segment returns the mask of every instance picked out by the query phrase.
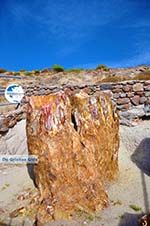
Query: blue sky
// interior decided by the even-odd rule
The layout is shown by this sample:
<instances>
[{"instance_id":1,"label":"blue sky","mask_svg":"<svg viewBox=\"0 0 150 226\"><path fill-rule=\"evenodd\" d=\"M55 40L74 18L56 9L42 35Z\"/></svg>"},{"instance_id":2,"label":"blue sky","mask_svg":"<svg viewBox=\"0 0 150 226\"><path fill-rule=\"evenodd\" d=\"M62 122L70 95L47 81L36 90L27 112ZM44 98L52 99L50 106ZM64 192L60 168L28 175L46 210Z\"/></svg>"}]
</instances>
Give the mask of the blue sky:
<instances>
[{"instance_id":1,"label":"blue sky","mask_svg":"<svg viewBox=\"0 0 150 226\"><path fill-rule=\"evenodd\" d=\"M66 68L79 67L92 68L101 63L114 67L121 67L132 66L140 64L150 64L150 0L0 0L0 67L10 70L29 69L27 70L49 67L53 64L57 63L62 65Z\"/></svg>"}]
</instances>

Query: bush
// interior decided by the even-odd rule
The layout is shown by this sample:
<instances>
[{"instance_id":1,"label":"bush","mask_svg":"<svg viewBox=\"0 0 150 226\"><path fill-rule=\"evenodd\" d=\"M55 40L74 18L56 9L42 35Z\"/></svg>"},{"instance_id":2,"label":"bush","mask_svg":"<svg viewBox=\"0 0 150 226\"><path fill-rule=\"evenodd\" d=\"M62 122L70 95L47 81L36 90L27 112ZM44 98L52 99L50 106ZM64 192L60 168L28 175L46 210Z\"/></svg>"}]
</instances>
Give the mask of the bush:
<instances>
[{"instance_id":1,"label":"bush","mask_svg":"<svg viewBox=\"0 0 150 226\"><path fill-rule=\"evenodd\" d=\"M36 70L38 69L34 70L31 72L34 74L39 74L40 72L40 70Z\"/></svg>"},{"instance_id":2,"label":"bush","mask_svg":"<svg viewBox=\"0 0 150 226\"><path fill-rule=\"evenodd\" d=\"M4 73L8 71L2 68L0 68L0 73Z\"/></svg>"},{"instance_id":3,"label":"bush","mask_svg":"<svg viewBox=\"0 0 150 226\"><path fill-rule=\"evenodd\" d=\"M57 72L63 72L64 71L64 67L58 64L54 64L52 67L53 70Z\"/></svg>"},{"instance_id":4,"label":"bush","mask_svg":"<svg viewBox=\"0 0 150 226\"><path fill-rule=\"evenodd\" d=\"M98 69L105 71L109 71L109 69L106 65L102 64L98 65L96 68L96 70L100 70Z\"/></svg>"}]
</instances>

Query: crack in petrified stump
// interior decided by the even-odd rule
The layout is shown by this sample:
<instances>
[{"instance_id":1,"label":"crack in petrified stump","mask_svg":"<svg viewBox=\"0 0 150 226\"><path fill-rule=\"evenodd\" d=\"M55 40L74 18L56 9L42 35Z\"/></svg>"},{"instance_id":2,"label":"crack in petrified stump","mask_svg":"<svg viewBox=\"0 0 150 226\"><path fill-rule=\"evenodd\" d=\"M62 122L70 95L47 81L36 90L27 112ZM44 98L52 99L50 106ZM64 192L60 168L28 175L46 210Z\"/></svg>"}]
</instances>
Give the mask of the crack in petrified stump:
<instances>
[{"instance_id":1,"label":"crack in petrified stump","mask_svg":"<svg viewBox=\"0 0 150 226\"><path fill-rule=\"evenodd\" d=\"M108 198L104 186L105 182L114 178L118 170L118 158L119 136L118 137L119 124L118 117L107 94L102 93L97 96L90 96L82 91L75 94L67 94L62 91L45 96L33 96L29 97L28 111L27 116L27 134L29 154L33 154L38 156L39 162L34 168L36 183L39 189L41 198L41 203L39 206L37 216L39 222L44 223L54 219L69 217L73 212L79 209L83 209L88 212L94 212L99 210L108 205Z\"/></svg>"}]
</instances>

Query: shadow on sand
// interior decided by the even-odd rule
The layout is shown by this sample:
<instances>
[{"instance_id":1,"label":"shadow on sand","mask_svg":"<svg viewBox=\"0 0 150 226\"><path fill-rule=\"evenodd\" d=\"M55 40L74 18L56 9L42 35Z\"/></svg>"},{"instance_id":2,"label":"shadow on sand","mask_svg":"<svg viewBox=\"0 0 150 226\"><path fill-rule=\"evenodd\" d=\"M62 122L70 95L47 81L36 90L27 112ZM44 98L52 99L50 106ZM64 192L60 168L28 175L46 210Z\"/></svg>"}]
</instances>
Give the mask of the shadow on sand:
<instances>
[{"instance_id":1,"label":"shadow on sand","mask_svg":"<svg viewBox=\"0 0 150 226\"><path fill-rule=\"evenodd\" d=\"M34 164L27 164L27 167L28 173L33 182L34 186L37 187L35 178L34 169Z\"/></svg>"},{"instance_id":2,"label":"shadow on sand","mask_svg":"<svg viewBox=\"0 0 150 226\"><path fill-rule=\"evenodd\" d=\"M144 201L145 209L143 214L139 214L125 213L120 221L119 225L117 226L139 226L139 220L144 214L148 213L148 212L150 208L148 200L148 192L149 192L146 186L145 177L145 175L150 176L150 138L145 138L145 140L144 138L138 147L137 147L135 151L132 155L131 158L132 162L136 164L136 166L140 169L141 177L141 181L143 189L143 197ZM29 165L31 164L27 165L28 171L29 174L31 179L32 179L35 186L36 186L34 174L34 170L33 169L34 165ZM149 226L148 224L147 226Z\"/></svg>"},{"instance_id":3,"label":"shadow on sand","mask_svg":"<svg viewBox=\"0 0 150 226\"><path fill-rule=\"evenodd\" d=\"M138 146L133 154L132 154L131 158L132 162L136 164L136 166L140 169L141 177L141 181L143 189L143 196L145 208L145 213L143 214L137 214L125 213L122 218L118 226L139 226L139 220L143 215L148 213L150 209L150 207L148 199L148 192L150 192L146 186L145 175L150 176L150 138L146 138L144 139L143 139L139 146ZM149 226L150 224L149 225L146 226ZM135 191L136 193L136 190Z\"/></svg>"}]
</instances>

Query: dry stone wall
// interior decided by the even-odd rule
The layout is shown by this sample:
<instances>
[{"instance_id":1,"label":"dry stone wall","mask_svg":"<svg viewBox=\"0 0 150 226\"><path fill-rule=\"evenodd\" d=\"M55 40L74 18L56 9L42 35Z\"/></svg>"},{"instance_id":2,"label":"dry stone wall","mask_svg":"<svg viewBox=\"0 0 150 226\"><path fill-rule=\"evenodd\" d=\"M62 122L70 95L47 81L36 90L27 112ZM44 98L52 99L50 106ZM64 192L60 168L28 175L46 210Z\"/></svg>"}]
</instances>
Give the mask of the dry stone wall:
<instances>
[{"instance_id":1,"label":"dry stone wall","mask_svg":"<svg viewBox=\"0 0 150 226\"><path fill-rule=\"evenodd\" d=\"M54 86L37 85L31 85L27 87L24 87L26 91L26 95L28 96L35 95L43 95L58 91L67 88L71 90L85 90L89 92L93 93L97 91L104 90L111 91L112 93L112 97L113 101L117 104L117 109L120 111L125 111L131 109L132 107L144 104L146 101L150 101L150 81L124 81L126 82L110 83L95 85L88 85L70 86L64 86L60 87Z\"/></svg>"},{"instance_id":2,"label":"dry stone wall","mask_svg":"<svg viewBox=\"0 0 150 226\"><path fill-rule=\"evenodd\" d=\"M150 101L150 81L127 81L129 82L124 82L115 84L113 85L111 90L113 94L113 99L116 103L117 105L117 109L121 111L125 111L130 109L135 106L141 105L147 102L148 101Z\"/></svg>"},{"instance_id":3,"label":"dry stone wall","mask_svg":"<svg viewBox=\"0 0 150 226\"><path fill-rule=\"evenodd\" d=\"M46 84L36 84L31 82L28 86L24 85L23 87L25 91L25 95L27 96L38 95L36 96L46 95L60 91L65 90L68 92L77 92L82 90L91 95L100 91L106 92L110 96L116 107L120 116L120 122L129 125L129 124L126 120L131 120L134 118L141 117L145 115L144 108L144 103L150 103L150 80L146 81L127 81L115 83L98 84L88 85L83 84L74 86L66 86L68 85L60 86L53 86ZM15 111L9 112L5 114L0 114L0 134L7 132L11 128L19 121L26 118L26 111L23 106Z\"/></svg>"}]
</instances>

